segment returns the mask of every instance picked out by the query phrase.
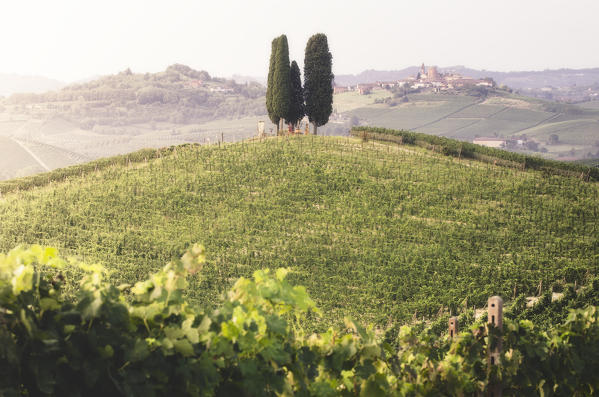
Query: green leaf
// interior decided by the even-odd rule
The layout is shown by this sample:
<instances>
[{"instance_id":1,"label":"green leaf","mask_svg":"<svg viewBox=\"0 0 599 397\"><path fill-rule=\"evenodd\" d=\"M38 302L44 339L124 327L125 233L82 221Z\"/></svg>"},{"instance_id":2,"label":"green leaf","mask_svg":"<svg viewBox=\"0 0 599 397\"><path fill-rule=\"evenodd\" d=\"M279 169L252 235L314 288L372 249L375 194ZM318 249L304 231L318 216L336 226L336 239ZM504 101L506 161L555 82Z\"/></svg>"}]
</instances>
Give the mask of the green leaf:
<instances>
[{"instance_id":1,"label":"green leaf","mask_svg":"<svg viewBox=\"0 0 599 397\"><path fill-rule=\"evenodd\" d=\"M190 356L194 354L194 350L192 344L186 339L180 339L173 342L173 343L175 350L184 356Z\"/></svg>"},{"instance_id":2,"label":"green leaf","mask_svg":"<svg viewBox=\"0 0 599 397\"><path fill-rule=\"evenodd\" d=\"M54 299L53 298L45 297L40 300L40 308L45 311L50 310L56 310L60 309L61 305Z\"/></svg>"}]
</instances>

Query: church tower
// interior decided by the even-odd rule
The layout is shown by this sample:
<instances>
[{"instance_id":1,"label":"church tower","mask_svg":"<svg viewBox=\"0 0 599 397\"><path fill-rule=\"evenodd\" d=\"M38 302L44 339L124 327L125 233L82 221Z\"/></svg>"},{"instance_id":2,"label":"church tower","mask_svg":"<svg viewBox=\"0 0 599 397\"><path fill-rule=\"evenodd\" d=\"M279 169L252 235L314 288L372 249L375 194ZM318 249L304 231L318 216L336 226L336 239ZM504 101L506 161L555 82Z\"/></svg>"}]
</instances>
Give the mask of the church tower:
<instances>
[{"instance_id":1,"label":"church tower","mask_svg":"<svg viewBox=\"0 0 599 397\"><path fill-rule=\"evenodd\" d=\"M427 77L427 75L424 63L422 63L420 70L417 77L418 80L422 79L426 79Z\"/></svg>"}]
</instances>

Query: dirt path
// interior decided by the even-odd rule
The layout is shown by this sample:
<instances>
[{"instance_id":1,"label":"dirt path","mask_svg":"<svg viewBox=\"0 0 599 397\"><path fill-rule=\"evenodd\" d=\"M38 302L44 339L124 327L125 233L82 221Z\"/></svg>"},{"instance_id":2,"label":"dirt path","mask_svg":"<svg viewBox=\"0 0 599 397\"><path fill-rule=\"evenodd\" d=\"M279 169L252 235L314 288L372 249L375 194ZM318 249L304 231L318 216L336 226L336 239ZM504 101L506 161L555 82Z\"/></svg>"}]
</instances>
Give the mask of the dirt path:
<instances>
[{"instance_id":1,"label":"dirt path","mask_svg":"<svg viewBox=\"0 0 599 397\"><path fill-rule=\"evenodd\" d=\"M536 127L542 124L547 123L563 115L562 113L556 113L551 116L536 123L532 125L518 130L512 133L514 134L518 133L522 133L528 130Z\"/></svg>"},{"instance_id":2,"label":"dirt path","mask_svg":"<svg viewBox=\"0 0 599 397\"><path fill-rule=\"evenodd\" d=\"M19 145L43 168L47 171L51 171L51 168L49 167L34 153L25 145L20 141L16 139L12 138L11 139Z\"/></svg>"},{"instance_id":3,"label":"dirt path","mask_svg":"<svg viewBox=\"0 0 599 397\"><path fill-rule=\"evenodd\" d=\"M436 123L462 111L468 108L479 104L483 102L484 101L480 99L468 105L467 105L460 108L437 119L418 126L411 129L409 130L413 131L417 131L419 129Z\"/></svg>"}]
</instances>

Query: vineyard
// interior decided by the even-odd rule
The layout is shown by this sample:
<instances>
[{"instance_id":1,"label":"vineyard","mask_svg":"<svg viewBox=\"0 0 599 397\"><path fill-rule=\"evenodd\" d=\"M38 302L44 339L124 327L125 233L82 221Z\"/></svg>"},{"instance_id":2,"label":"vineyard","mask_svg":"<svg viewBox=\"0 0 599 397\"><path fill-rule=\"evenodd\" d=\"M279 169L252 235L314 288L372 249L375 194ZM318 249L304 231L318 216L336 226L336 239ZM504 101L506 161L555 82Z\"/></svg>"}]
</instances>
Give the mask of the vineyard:
<instances>
[{"instance_id":1,"label":"vineyard","mask_svg":"<svg viewBox=\"0 0 599 397\"><path fill-rule=\"evenodd\" d=\"M188 282L202 277L206 254L202 246L193 245L185 254L134 285L113 286L105 280L106 270L101 267L60 260L55 249L33 246L29 249L17 248L0 257L0 396L40 395L63 396L93 395L128 396L436 396L524 395L571 396L593 395L599 386L596 370L599 365L599 315L595 306L573 311L562 325L539 329L529 320L479 323L450 337L427 337L404 325L397 334L397 349L380 340L373 331L347 319L343 327L310 334L302 325L309 316L319 316L321 312L303 287L287 282L288 269L258 270L250 277L237 280L217 310L205 310L186 301L181 295ZM66 300L62 290L63 279L61 272L67 266L78 268L85 274L74 297Z\"/></svg>"},{"instance_id":2,"label":"vineyard","mask_svg":"<svg viewBox=\"0 0 599 397\"><path fill-rule=\"evenodd\" d=\"M520 304L527 297L539 296L546 306L546 293L563 293L568 299L547 321L564 321L569 308L598 303L591 285L599 269L598 197L599 184L580 178L450 156L420 147L352 138L303 136L207 146L191 145L144 151L85 164L27 178L0 183L0 251L7 251L20 244L42 244L60 247L62 252L109 268L109 280L117 284L138 282L196 242L202 242L209 253L200 279L192 279L185 293L190 300L210 308L222 304L224 294L239 277L249 277L260 268L290 267L290 282L305 286L323 314L321 320L308 319L309 328L322 330L331 325L341 325L347 315L362 324L373 323L380 331L423 320L427 323L453 315L463 315L472 323L489 296L498 295ZM522 319L540 317L532 309L520 310ZM65 287L68 293L74 293L73 283ZM81 274L71 269L74 279Z\"/></svg>"},{"instance_id":3,"label":"vineyard","mask_svg":"<svg viewBox=\"0 0 599 397\"><path fill-rule=\"evenodd\" d=\"M598 146L597 137L599 112L591 106L577 105L567 105L520 96L497 90L489 94L486 98L470 95L461 95L414 93L403 96L383 90L377 90L369 95L360 95L356 92L348 92L335 95L334 108L349 120L352 116L358 119L360 125L417 131L422 133L453 138L469 142L478 137L495 136L504 138L525 136L529 140L539 143L537 154L544 157L556 159L596 157ZM552 134L558 135L559 142L552 142L550 138ZM520 148L520 152L531 152Z\"/></svg>"}]
</instances>

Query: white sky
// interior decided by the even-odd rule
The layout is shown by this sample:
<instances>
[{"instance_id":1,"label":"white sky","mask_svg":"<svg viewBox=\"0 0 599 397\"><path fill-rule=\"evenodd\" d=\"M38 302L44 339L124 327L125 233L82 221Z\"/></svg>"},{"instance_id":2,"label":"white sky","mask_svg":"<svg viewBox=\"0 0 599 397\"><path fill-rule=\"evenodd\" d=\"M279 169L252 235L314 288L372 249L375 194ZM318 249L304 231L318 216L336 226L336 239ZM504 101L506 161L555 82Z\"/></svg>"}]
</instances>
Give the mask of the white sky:
<instances>
[{"instance_id":1,"label":"white sky","mask_svg":"<svg viewBox=\"0 0 599 397\"><path fill-rule=\"evenodd\" d=\"M284 32L289 37L290 57L303 66L303 52L307 39L315 32L327 33L332 54L335 74L358 73L366 69L391 70L424 63L442 66L463 65L475 68L499 71L599 67L599 0L399 0L389 1L315 0L280 1L184 0L0 0L0 72L41 75L68 82L100 74L114 73L129 67L135 72L157 72L174 63L182 63L217 76L237 74L259 76L266 75L271 39Z\"/></svg>"}]
</instances>

